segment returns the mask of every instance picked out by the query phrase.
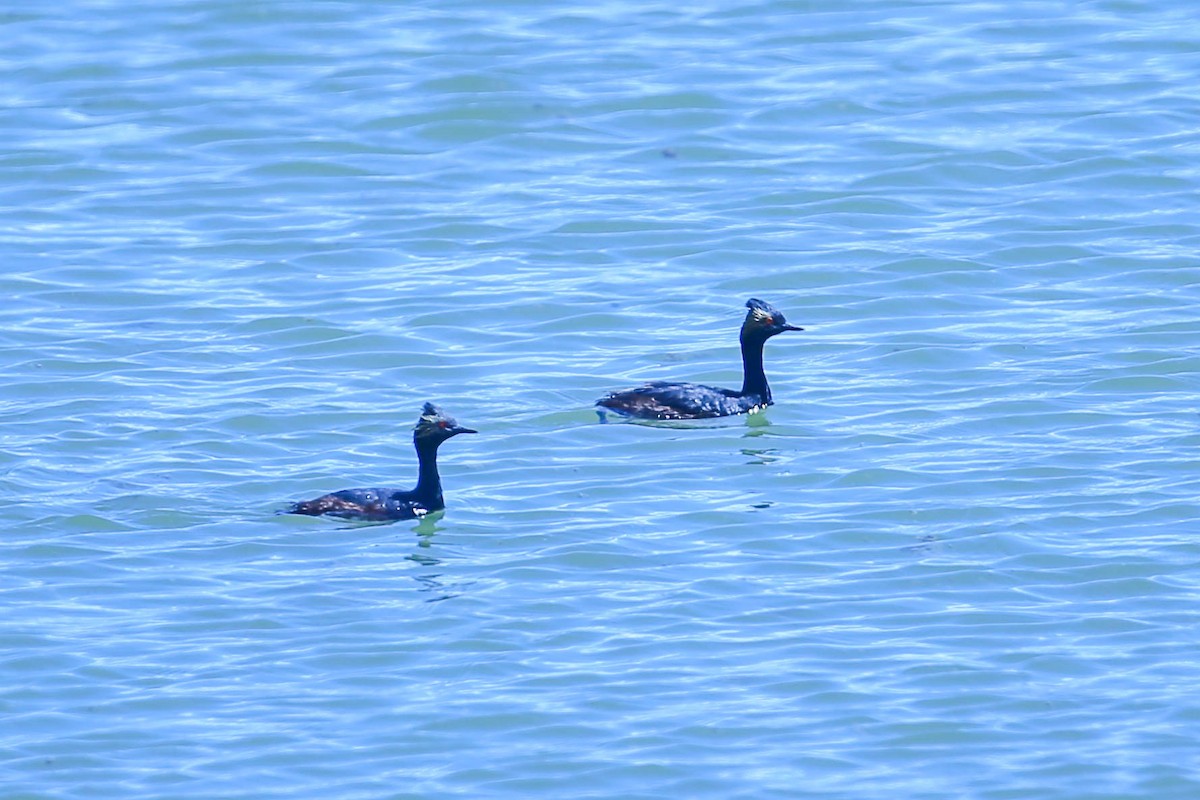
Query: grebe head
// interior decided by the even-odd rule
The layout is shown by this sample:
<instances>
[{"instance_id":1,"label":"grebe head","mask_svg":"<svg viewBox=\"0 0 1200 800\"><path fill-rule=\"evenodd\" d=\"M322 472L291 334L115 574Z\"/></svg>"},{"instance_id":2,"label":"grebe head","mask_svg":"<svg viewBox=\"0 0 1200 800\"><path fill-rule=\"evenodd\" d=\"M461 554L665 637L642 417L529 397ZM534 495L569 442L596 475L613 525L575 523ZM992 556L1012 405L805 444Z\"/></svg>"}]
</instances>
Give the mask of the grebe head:
<instances>
[{"instance_id":1,"label":"grebe head","mask_svg":"<svg viewBox=\"0 0 1200 800\"><path fill-rule=\"evenodd\" d=\"M414 442L427 441L440 442L462 433L476 433L478 431L459 425L455 419L444 412L438 406L427 402L424 406L422 414L414 428Z\"/></svg>"},{"instance_id":2,"label":"grebe head","mask_svg":"<svg viewBox=\"0 0 1200 800\"><path fill-rule=\"evenodd\" d=\"M786 331L802 331L804 328L788 324L783 314L769 303L756 298L751 298L746 302L746 306L749 310L742 327L742 336L752 336L765 339Z\"/></svg>"}]
</instances>

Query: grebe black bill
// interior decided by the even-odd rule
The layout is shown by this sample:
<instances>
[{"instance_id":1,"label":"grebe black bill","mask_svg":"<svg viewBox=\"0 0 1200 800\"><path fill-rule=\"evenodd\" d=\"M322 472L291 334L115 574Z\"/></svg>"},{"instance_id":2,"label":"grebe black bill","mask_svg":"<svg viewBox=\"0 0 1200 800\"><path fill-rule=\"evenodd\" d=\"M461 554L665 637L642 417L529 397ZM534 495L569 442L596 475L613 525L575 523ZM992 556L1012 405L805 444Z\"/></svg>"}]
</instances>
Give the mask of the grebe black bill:
<instances>
[{"instance_id":1,"label":"grebe black bill","mask_svg":"<svg viewBox=\"0 0 1200 800\"><path fill-rule=\"evenodd\" d=\"M788 324L783 314L765 301L751 297L745 304L748 310L739 335L743 365L743 384L740 391L685 382L650 382L637 387L610 393L595 403L602 422L608 410L625 416L653 420L678 420L701 419L759 412L773 403L763 366L763 347L769 338L786 331L803 331L801 327Z\"/></svg>"},{"instance_id":2,"label":"grebe black bill","mask_svg":"<svg viewBox=\"0 0 1200 800\"><path fill-rule=\"evenodd\" d=\"M436 460L438 447L443 442L461 433L477 433L477 431L462 426L432 403L425 403L421 416L413 430L413 439L419 462L418 483L412 490L387 488L348 489L292 504L284 513L373 521L416 519L445 508Z\"/></svg>"}]
</instances>

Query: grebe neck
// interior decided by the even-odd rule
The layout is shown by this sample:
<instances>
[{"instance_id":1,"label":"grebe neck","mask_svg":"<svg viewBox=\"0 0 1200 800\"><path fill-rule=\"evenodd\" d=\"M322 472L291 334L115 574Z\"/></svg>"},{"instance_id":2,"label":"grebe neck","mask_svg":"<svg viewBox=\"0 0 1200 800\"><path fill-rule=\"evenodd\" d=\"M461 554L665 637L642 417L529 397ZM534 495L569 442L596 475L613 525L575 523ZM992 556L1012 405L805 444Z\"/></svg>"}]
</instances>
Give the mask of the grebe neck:
<instances>
[{"instance_id":1,"label":"grebe neck","mask_svg":"<svg viewBox=\"0 0 1200 800\"><path fill-rule=\"evenodd\" d=\"M425 440L416 440L415 445L418 457L419 465L418 481L413 493L420 499L430 501L441 498L442 493L437 465L437 454L439 442L432 442Z\"/></svg>"},{"instance_id":2,"label":"grebe neck","mask_svg":"<svg viewBox=\"0 0 1200 800\"><path fill-rule=\"evenodd\" d=\"M744 396L754 395L762 398L764 403L770 404L772 400L764 369L763 360L763 352L766 339L754 336L742 335L740 339L744 375L742 388L740 394Z\"/></svg>"}]
</instances>

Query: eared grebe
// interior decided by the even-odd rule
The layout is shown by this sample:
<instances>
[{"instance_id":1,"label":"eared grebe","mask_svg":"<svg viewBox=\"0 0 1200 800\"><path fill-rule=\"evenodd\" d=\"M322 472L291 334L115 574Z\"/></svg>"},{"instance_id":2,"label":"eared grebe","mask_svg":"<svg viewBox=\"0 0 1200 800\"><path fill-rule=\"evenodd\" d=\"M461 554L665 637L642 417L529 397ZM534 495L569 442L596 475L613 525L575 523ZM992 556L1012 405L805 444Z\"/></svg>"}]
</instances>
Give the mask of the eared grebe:
<instances>
[{"instance_id":1,"label":"eared grebe","mask_svg":"<svg viewBox=\"0 0 1200 800\"><path fill-rule=\"evenodd\" d=\"M426 403L413 432L413 438L419 461L419 475L416 487L409 491L390 488L348 489L325 495L312 500L294 503L285 513L312 515L325 515L344 518L376 521L414 519L445 508L436 461L438 445L459 433L478 433L461 425L432 403Z\"/></svg>"},{"instance_id":2,"label":"eared grebe","mask_svg":"<svg viewBox=\"0 0 1200 800\"><path fill-rule=\"evenodd\" d=\"M787 323L782 313L766 302L752 298L746 302L748 312L741 328L740 341L744 372L743 384L740 391L682 382L651 382L635 388L610 393L596 402L602 421L606 409L625 415L645 419L666 420L699 419L758 412L773 402L763 367L763 346L769 338L785 331L800 331L804 329Z\"/></svg>"}]
</instances>

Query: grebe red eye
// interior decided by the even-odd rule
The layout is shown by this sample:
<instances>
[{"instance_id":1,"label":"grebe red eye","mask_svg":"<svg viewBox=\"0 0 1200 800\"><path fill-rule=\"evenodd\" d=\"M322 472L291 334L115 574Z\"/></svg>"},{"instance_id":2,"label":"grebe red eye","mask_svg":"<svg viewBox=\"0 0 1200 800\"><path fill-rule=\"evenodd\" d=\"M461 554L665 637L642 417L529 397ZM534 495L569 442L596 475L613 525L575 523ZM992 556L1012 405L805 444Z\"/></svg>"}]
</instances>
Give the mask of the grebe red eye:
<instances>
[{"instance_id":1,"label":"grebe red eye","mask_svg":"<svg viewBox=\"0 0 1200 800\"><path fill-rule=\"evenodd\" d=\"M447 423L445 420L441 420L437 423L439 428L443 429L447 428Z\"/></svg>"}]
</instances>

